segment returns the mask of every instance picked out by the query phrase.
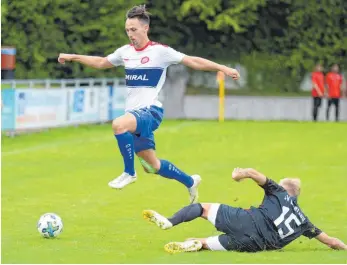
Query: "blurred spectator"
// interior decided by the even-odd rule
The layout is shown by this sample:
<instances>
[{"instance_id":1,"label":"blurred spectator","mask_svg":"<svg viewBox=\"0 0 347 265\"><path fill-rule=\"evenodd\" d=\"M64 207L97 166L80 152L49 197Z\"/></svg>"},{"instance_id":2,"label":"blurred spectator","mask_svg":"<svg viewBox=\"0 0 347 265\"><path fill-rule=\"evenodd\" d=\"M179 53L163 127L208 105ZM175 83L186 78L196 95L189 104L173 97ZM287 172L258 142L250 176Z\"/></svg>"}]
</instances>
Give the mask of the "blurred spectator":
<instances>
[{"instance_id":1,"label":"blurred spectator","mask_svg":"<svg viewBox=\"0 0 347 265\"><path fill-rule=\"evenodd\" d=\"M342 80L343 80L342 76L339 72L339 67L336 63L331 67L331 71L327 74L326 79L327 89L328 103L326 111L326 120L329 120L329 114L331 105L335 105L335 121L339 121L339 105L340 99L342 95Z\"/></svg>"},{"instance_id":2,"label":"blurred spectator","mask_svg":"<svg viewBox=\"0 0 347 265\"><path fill-rule=\"evenodd\" d=\"M314 71L311 75L312 85L313 108L313 121L317 121L318 112L322 102L322 99L324 95L324 79L323 68L321 64L317 64L315 67Z\"/></svg>"}]
</instances>

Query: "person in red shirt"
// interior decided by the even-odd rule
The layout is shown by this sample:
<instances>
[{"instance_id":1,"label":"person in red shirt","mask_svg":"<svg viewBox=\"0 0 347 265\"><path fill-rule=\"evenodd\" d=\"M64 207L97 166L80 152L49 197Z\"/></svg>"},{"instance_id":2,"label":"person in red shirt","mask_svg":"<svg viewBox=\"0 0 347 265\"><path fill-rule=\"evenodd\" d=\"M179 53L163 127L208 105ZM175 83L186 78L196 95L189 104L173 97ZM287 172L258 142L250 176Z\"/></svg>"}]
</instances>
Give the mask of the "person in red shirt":
<instances>
[{"instance_id":1,"label":"person in red shirt","mask_svg":"<svg viewBox=\"0 0 347 265\"><path fill-rule=\"evenodd\" d=\"M341 91L342 89L342 81L343 79L341 74L339 74L339 66L335 63L331 68L331 72L328 73L326 77L326 81L328 98L328 103L326 111L326 120L329 120L329 114L331 105L335 105L335 121L339 121L339 102L342 95Z\"/></svg>"},{"instance_id":2,"label":"person in red shirt","mask_svg":"<svg viewBox=\"0 0 347 265\"><path fill-rule=\"evenodd\" d=\"M313 107L313 121L317 121L318 112L322 102L322 99L324 95L324 79L323 68L321 64L317 64L315 67L314 72L312 72L311 77L312 83L312 87Z\"/></svg>"}]
</instances>

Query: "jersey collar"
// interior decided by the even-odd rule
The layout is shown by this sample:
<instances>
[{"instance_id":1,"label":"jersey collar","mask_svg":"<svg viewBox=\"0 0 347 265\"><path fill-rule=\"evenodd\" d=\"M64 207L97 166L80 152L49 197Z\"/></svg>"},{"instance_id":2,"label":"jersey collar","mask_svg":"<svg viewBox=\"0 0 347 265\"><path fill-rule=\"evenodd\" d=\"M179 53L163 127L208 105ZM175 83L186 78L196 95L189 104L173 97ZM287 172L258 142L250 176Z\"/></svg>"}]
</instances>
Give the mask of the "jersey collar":
<instances>
[{"instance_id":1,"label":"jersey collar","mask_svg":"<svg viewBox=\"0 0 347 265\"><path fill-rule=\"evenodd\" d=\"M145 50L148 46L152 44L152 41L148 41L146 45L143 47L139 49L135 48L133 44L130 45L133 46L136 51L141 51Z\"/></svg>"}]
</instances>

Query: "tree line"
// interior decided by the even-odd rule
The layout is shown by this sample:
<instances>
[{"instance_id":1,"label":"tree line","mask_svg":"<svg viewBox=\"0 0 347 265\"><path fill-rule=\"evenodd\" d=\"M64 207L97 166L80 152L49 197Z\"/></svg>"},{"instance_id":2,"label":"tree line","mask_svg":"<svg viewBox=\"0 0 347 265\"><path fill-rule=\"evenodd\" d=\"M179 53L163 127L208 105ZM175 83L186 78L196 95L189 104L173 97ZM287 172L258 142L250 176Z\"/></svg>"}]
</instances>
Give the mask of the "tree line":
<instances>
[{"instance_id":1,"label":"tree line","mask_svg":"<svg viewBox=\"0 0 347 265\"><path fill-rule=\"evenodd\" d=\"M258 73L250 78L250 84L258 82L257 76L261 75L263 79L276 86L284 77L288 78L288 89L294 85L307 71L311 71L316 62L320 62L327 66L337 62L343 67L347 67L347 1L343 0L207 0L145 0L141 2L133 0L69 0L40 0L22 1L2 0L2 45L16 46L17 52L16 78L73 78L111 76L123 74L122 69L96 70L76 64L58 65L57 60L58 52L105 56L128 42L124 29L126 11L134 5L145 4L152 15L150 33L151 39L171 46L185 53L212 59L224 63L240 63L246 66L250 73Z\"/></svg>"}]
</instances>

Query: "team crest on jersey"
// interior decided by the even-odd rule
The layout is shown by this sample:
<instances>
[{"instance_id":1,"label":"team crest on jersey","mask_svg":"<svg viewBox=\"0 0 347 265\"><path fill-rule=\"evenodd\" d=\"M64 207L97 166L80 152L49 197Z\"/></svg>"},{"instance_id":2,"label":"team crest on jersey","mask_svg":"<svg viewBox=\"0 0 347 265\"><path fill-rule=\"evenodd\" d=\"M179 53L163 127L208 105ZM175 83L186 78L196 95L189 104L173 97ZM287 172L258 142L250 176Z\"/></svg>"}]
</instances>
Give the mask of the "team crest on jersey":
<instances>
[{"instance_id":1,"label":"team crest on jersey","mask_svg":"<svg viewBox=\"0 0 347 265\"><path fill-rule=\"evenodd\" d=\"M141 59L141 63L144 64L148 62L149 62L149 57L146 56Z\"/></svg>"}]
</instances>

